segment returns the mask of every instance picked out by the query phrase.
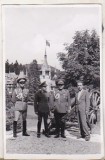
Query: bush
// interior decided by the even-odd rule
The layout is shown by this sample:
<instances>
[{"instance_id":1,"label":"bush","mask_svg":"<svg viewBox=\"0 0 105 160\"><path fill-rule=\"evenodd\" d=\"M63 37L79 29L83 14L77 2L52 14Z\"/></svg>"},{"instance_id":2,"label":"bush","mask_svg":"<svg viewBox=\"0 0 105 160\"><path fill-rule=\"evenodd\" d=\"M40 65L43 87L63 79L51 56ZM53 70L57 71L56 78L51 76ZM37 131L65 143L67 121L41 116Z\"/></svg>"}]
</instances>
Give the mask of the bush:
<instances>
[{"instance_id":1,"label":"bush","mask_svg":"<svg viewBox=\"0 0 105 160\"><path fill-rule=\"evenodd\" d=\"M6 88L6 94L5 92L6 96L6 131L12 130L13 126L14 112L13 107L14 109L13 103L11 101L11 94L10 96ZM21 117L18 122L17 127L18 131L17 129L18 133L21 129Z\"/></svg>"}]
</instances>

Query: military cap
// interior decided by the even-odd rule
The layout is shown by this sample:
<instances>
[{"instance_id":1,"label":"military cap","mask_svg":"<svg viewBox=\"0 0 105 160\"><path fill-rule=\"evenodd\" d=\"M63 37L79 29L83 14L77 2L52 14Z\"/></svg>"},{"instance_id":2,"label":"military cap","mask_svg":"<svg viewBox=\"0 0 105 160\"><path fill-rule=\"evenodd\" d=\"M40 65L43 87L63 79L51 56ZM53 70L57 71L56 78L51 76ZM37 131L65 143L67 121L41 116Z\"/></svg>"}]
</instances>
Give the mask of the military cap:
<instances>
[{"instance_id":1,"label":"military cap","mask_svg":"<svg viewBox=\"0 0 105 160\"><path fill-rule=\"evenodd\" d=\"M18 84L20 81L25 81L26 83L27 80L25 76L26 75L19 75L17 81Z\"/></svg>"},{"instance_id":2,"label":"military cap","mask_svg":"<svg viewBox=\"0 0 105 160\"><path fill-rule=\"evenodd\" d=\"M41 87L47 87L46 81L45 81L41 83L40 86Z\"/></svg>"},{"instance_id":3,"label":"military cap","mask_svg":"<svg viewBox=\"0 0 105 160\"><path fill-rule=\"evenodd\" d=\"M63 80L59 80L57 84L60 85L64 85L64 81Z\"/></svg>"}]
</instances>

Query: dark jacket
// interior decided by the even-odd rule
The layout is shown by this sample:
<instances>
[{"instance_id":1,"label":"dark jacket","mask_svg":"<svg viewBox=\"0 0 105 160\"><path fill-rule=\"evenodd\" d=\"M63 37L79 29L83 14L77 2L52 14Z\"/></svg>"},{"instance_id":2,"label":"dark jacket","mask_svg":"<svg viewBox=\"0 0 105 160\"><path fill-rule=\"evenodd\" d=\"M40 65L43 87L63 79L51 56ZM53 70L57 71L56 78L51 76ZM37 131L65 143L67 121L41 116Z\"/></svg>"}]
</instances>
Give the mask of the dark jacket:
<instances>
[{"instance_id":1,"label":"dark jacket","mask_svg":"<svg viewBox=\"0 0 105 160\"><path fill-rule=\"evenodd\" d=\"M40 90L35 94L34 103L34 108L35 112L39 112L37 111L42 112L44 113L49 112L49 101L50 97L49 99L49 93L47 92L42 92L42 90Z\"/></svg>"}]
</instances>

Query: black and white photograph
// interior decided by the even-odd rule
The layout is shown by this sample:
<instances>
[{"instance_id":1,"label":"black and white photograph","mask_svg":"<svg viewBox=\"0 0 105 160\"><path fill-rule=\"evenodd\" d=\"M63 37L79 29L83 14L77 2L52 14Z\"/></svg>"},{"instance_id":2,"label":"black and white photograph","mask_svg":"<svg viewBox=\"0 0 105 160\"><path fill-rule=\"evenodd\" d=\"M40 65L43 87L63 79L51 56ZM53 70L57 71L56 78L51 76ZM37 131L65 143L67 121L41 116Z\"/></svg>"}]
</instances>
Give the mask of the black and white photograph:
<instances>
[{"instance_id":1,"label":"black and white photograph","mask_svg":"<svg viewBox=\"0 0 105 160\"><path fill-rule=\"evenodd\" d=\"M102 33L104 29L102 22L102 6L99 4L85 4L77 5L79 4L53 5L14 5L2 5L2 19L3 41L4 69L4 126L4 153L6 158L13 158L15 159L23 155L26 159L31 157L43 159L44 158L62 158L60 159L73 158L78 159L79 157L84 158L94 158L96 159L103 156L104 150L103 121L102 89Z\"/></svg>"}]
</instances>

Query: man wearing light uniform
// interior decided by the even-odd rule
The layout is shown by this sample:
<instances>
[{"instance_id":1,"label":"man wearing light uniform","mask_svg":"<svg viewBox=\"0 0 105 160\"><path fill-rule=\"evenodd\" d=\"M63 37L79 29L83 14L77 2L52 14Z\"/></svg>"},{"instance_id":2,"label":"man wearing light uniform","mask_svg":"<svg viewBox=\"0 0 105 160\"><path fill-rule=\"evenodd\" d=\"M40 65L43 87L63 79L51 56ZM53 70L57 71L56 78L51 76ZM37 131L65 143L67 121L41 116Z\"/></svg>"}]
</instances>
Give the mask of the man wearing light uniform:
<instances>
[{"instance_id":1,"label":"man wearing light uniform","mask_svg":"<svg viewBox=\"0 0 105 160\"><path fill-rule=\"evenodd\" d=\"M17 82L18 83L18 87L15 89L14 90L12 96L12 101L14 105L14 114L13 129L13 137L17 137L17 122L19 118L20 114L22 114L23 126L23 136L29 136L29 135L26 130L27 130L27 121L26 123L27 113L28 103L29 91L30 90L26 89L25 84L27 80L25 76L26 75L19 75Z\"/></svg>"}]
</instances>

